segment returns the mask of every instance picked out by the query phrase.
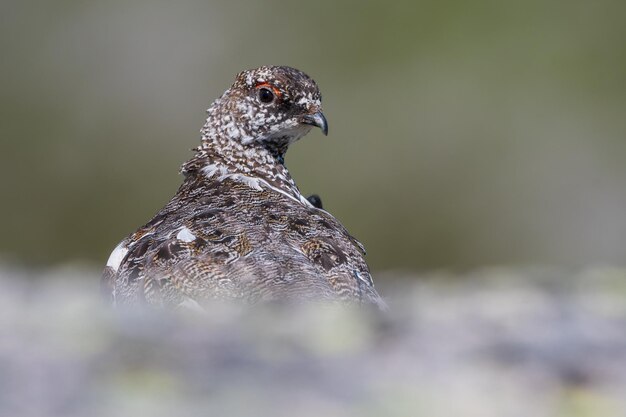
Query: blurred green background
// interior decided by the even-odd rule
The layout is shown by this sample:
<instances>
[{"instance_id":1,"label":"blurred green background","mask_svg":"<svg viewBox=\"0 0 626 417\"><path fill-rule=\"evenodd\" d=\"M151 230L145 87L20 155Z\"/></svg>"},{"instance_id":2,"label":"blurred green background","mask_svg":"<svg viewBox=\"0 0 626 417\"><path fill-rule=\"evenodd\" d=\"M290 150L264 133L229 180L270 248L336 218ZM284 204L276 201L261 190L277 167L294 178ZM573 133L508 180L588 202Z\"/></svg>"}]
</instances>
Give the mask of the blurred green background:
<instances>
[{"instance_id":1,"label":"blurred green background","mask_svg":"<svg viewBox=\"0 0 626 417\"><path fill-rule=\"evenodd\" d=\"M599 264L625 265L626 237L626 4L623 0L575 1L323 1L309 2L106 1L0 2L1 139L0 170L2 235L0 259L31 265L47 265L80 260L102 265L117 242L148 220L174 193L182 178L176 172L197 145L206 107L228 87L239 70L266 64L285 64L304 70L319 82L330 127L328 139L316 131L290 149L286 162L303 192L321 194L325 207L367 246L371 269L461 269L492 265L546 264L572 266Z\"/></svg>"}]
</instances>

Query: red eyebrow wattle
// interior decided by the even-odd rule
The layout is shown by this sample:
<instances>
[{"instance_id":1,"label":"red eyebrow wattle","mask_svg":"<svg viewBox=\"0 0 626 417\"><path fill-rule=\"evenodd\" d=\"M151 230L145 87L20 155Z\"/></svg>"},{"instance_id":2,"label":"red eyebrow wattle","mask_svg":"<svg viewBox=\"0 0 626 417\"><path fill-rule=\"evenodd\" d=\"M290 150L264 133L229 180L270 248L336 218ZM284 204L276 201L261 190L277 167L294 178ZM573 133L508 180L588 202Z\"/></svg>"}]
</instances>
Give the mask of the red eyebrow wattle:
<instances>
[{"instance_id":1,"label":"red eyebrow wattle","mask_svg":"<svg viewBox=\"0 0 626 417\"><path fill-rule=\"evenodd\" d=\"M271 89L278 98L282 98L282 94L279 89L272 85L271 83L267 82L260 82L256 83L255 88L267 88Z\"/></svg>"}]
</instances>

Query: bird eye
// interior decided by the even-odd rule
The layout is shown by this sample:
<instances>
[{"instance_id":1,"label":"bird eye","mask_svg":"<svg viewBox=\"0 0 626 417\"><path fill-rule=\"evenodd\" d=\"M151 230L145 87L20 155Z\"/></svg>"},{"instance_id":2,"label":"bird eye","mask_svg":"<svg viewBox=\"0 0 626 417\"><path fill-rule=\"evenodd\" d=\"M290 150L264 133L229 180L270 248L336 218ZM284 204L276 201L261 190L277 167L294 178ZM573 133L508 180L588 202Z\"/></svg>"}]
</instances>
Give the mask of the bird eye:
<instances>
[{"instance_id":1,"label":"bird eye","mask_svg":"<svg viewBox=\"0 0 626 417\"><path fill-rule=\"evenodd\" d=\"M274 94L270 89L266 88L260 88L258 91L258 96L259 100L263 103L271 103L274 99Z\"/></svg>"}]
</instances>

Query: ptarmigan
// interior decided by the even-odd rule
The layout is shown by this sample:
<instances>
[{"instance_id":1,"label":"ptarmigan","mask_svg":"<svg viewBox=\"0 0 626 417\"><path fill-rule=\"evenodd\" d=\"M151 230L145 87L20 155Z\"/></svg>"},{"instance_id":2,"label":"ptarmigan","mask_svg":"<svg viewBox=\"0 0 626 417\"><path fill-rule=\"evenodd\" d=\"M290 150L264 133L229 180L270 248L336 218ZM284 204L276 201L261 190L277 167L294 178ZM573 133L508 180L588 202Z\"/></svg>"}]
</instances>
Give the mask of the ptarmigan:
<instances>
[{"instance_id":1,"label":"ptarmigan","mask_svg":"<svg viewBox=\"0 0 626 417\"><path fill-rule=\"evenodd\" d=\"M312 196L313 203L302 195L284 164L284 156L288 146L304 136L316 125L327 135L327 122L321 110L321 95L315 82L300 70L284 66L266 66L239 73L233 85L209 107L207 120L202 130L202 140L193 157L182 166L184 180L175 196L149 222L122 241L112 252L103 275L103 288L116 305L187 306L197 308L212 300L235 300L250 304L265 301L286 301L323 300L373 304L384 309L384 304L374 288L362 245L331 215L322 209L320 197Z\"/></svg>"}]
</instances>

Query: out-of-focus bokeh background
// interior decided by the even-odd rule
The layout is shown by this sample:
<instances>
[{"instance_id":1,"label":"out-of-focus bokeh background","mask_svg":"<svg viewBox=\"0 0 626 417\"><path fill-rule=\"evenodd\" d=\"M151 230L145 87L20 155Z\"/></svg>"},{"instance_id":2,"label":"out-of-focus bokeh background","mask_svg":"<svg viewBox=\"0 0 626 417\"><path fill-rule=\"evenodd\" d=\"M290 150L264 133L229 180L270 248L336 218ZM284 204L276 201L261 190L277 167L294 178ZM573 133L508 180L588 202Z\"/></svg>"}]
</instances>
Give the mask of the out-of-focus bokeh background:
<instances>
[{"instance_id":1,"label":"out-of-focus bokeh background","mask_svg":"<svg viewBox=\"0 0 626 417\"><path fill-rule=\"evenodd\" d=\"M118 241L148 219L172 196L181 180L176 171L198 143L207 105L227 88L240 70L264 64L288 64L308 72L321 85L331 136L312 133L289 151L286 162L304 193L320 193L326 206L367 246L373 270L403 269L468 268L490 265L551 264L555 265L624 264L626 233L626 4L622 1L358 1L278 2L189 1L30 2L4 1L0 7L2 150L0 157L2 239L1 257L26 264L55 264L80 259L102 264Z\"/></svg>"},{"instance_id":2,"label":"out-of-focus bokeh background","mask_svg":"<svg viewBox=\"0 0 626 417\"><path fill-rule=\"evenodd\" d=\"M570 1L282 1L27 1L0 2L0 231L0 415L23 416L230 415L315 416L624 416L626 408L626 34L624 0ZM217 309L207 316L116 314L98 303L98 275L113 246L147 220L173 195L182 178L176 173L198 142L207 106L227 88L240 70L266 64L287 64L308 72L320 85L331 130L328 139L315 131L288 151L287 164L303 192L321 194L325 207L365 244L377 286L392 308L388 317L378 319L359 312L301 308L293 312L253 314Z\"/></svg>"}]
</instances>

